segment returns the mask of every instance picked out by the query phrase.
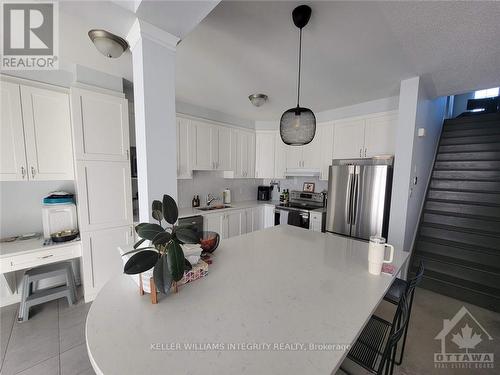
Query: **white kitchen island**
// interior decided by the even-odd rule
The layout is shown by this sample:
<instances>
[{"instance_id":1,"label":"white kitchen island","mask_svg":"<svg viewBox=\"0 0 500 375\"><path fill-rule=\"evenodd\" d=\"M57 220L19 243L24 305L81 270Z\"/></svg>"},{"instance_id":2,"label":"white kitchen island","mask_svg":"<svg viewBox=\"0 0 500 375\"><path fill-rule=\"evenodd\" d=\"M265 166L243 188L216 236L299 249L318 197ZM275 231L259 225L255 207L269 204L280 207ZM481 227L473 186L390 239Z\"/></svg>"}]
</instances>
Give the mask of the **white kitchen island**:
<instances>
[{"instance_id":1,"label":"white kitchen island","mask_svg":"<svg viewBox=\"0 0 500 375\"><path fill-rule=\"evenodd\" d=\"M99 293L88 314L86 329L87 348L94 370L99 374L298 374L330 374L338 368L347 353L341 346L353 343L390 286L393 277L388 275L375 276L368 273L367 243L326 233L319 233L287 225L275 227L222 241L214 256L214 260L206 277L181 287L179 293L160 297L158 305L152 305L149 296L139 296L137 286L128 275L114 277ZM396 250L393 263L397 272L407 260L408 253ZM326 348L313 345L333 344Z\"/></svg>"}]
</instances>

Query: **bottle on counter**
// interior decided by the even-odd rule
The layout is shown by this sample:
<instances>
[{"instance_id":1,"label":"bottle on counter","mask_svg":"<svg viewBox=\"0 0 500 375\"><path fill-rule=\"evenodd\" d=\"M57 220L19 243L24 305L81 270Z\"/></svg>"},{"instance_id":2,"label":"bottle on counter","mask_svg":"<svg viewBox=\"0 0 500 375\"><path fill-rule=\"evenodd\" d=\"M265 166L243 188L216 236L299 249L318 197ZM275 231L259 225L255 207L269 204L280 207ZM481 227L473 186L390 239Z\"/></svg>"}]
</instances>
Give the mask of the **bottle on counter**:
<instances>
[{"instance_id":1,"label":"bottle on counter","mask_svg":"<svg viewBox=\"0 0 500 375\"><path fill-rule=\"evenodd\" d=\"M194 195L192 201L192 207L197 207L196 204L196 195Z\"/></svg>"},{"instance_id":2,"label":"bottle on counter","mask_svg":"<svg viewBox=\"0 0 500 375\"><path fill-rule=\"evenodd\" d=\"M199 195L196 195L196 207L200 207L200 200Z\"/></svg>"}]
</instances>

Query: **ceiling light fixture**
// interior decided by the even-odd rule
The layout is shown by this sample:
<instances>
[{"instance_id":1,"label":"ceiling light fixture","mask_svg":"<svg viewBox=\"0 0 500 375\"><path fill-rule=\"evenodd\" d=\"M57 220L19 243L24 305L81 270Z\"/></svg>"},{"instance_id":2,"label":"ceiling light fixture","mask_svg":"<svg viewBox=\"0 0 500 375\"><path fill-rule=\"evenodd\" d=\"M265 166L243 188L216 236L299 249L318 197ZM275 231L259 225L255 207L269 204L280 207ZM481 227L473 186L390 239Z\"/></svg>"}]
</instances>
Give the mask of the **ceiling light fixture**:
<instances>
[{"instance_id":1,"label":"ceiling light fixture","mask_svg":"<svg viewBox=\"0 0 500 375\"><path fill-rule=\"evenodd\" d=\"M296 27L300 29L299 36L299 48L298 71L297 100L297 106L284 112L280 121L280 136L285 144L297 146L308 144L312 141L315 135L316 127L316 119L314 114L309 108L300 107L299 101L300 97L301 54L302 34L302 30L309 22L311 14L311 8L306 5L302 5L295 8L292 13L292 19Z\"/></svg>"},{"instance_id":2,"label":"ceiling light fixture","mask_svg":"<svg viewBox=\"0 0 500 375\"><path fill-rule=\"evenodd\" d=\"M248 97L250 101L254 106L259 107L263 105L268 99L268 96L264 94L260 93L255 93L257 94L253 94Z\"/></svg>"},{"instance_id":3,"label":"ceiling light fixture","mask_svg":"<svg viewBox=\"0 0 500 375\"><path fill-rule=\"evenodd\" d=\"M93 29L88 32L89 39L90 38L98 50L105 56L109 58L117 58L121 56L129 47L127 41L124 39L105 30L99 29Z\"/></svg>"}]
</instances>

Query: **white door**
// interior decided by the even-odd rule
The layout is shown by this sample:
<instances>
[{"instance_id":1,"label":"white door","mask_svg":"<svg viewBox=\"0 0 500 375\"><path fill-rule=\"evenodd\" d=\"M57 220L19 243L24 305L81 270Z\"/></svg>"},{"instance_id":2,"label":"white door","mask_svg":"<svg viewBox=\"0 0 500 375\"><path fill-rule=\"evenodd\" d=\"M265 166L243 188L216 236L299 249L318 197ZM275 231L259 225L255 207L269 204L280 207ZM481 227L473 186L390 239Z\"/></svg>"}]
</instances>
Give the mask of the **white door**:
<instances>
[{"instance_id":1,"label":"white door","mask_svg":"<svg viewBox=\"0 0 500 375\"><path fill-rule=\"evenodd\" d=\"M242 210L240 213L240 233L241 235L252 232L252 210L250 209L245 209L247 210Z\"/></svg>"},{"instance_id":2,"label":"white door","mask_svg":"<svg viewBox=\"0 0 500 375\"><path fill-rule=\"evenodd\" d=\"M132 225L127 226L82 233L82 262L84 286L86 301L92 300L106 282L116 275L123 273L123 262L118 249L119 246L128 246L132 245L134 238L134 230Z\"/></svg>"},{"instance_id":3,"label":"white door","mask_svg":"<svg viewBox=\"0 0 500 375\"><path fill-rule=\"evenodd\" d=\"M241 217L242 211L231 211L227 213L226 212L227 230L227 238L229 238L241 235L242 232L241 227Z\"/></svg>"},{"instance_id":4,"label":"white door","mask_svg":"<svg viewBox=\"0 0 500 375\"><path fill-rule=\"evenodd\" d=\"M255 160L256 156L255 151L256 151L255 146L256 139L255 138L255 134L253 133L248 133L248 151L247 156L248 164L247 173L246 177L251 178L255 178Z\"/></svg>"},{"instance_id":5,"label":"white door","mask_svg":"<svg viewBox=\"0 0 500 375\"><path fill-rule=\"evenodd\" d=\"M281 179L285 178L286 166L286 147L287 147L281 139L280 135L278 130L275 135L275 167L274 178Z\"/></svg>"},{"instance_id":6,"label":"white door","mask_svg":"<svg viewBox=\"0 0 500 375\"><path fill-rule=\"evenodd\" d=\"M392 114L379 117L366 119L365 136L365 147L363 155L365 157L371 157L379 155L394 155L395 151L395 137L397 125L397 114Z\"/></svg>"},{"instance_id":7,"label":"white door","mask_svg":"<svg viewBox=\"0 0 500 375\"><path fill-rule=\"evenodd\" d=\"M303 146L293 146L285 145L286 155L286 169L293 169L302 168L303 154Z\"/></svg>"},{"instance_id":8,"label":"white door","mask_svg":"<svg viewBox=\"0 0 500 375\"><path fill-rule=\"evenodd\" d=\"M313 140L309 144L302 146L302 168L313 169L319 169L321 164L321 140L322 130L317 127L315 136Z\"/></svg>"},{"instance_id":9,"label":"white door","mask_svg":"<svg viewBox=\"0 0 500 375\"><path fill-rule=\"evenodd\" d=\"M333 157L334 137L334 128L333 123L329 123L331 124L326 124L320 127L317 136L320 142L321 157L320 164L321 169L320 172L320 180L328 180L329 168L332 162Z\"/></svg>"},{"instance_id":10,"label":"white door","mask_svg":"<svg viewBox=\"0 0 500 375\"><path fill-rule=\"evenodd\" d=\"M85 231L129 225L133 223L132 208L132 202L130 164L126 162L79 161L77 161L77 189L78 195L80 230Z\"/></svg>"},{"instance_id":11,"label":"white door","mask_svg":"<svg viewBox=\"0 0 500 375\"><path fill-rule=\"evenodd\" d=\"M72 89L71 94L71 99L72 119L74 128L75 148L76 160L82 160L125 161L129 159L129 135L128 104L127 100L122 97L80 89Z\"/></svg>"},{"instance_id":12,"label":"white door","mask_svg":"<svg viewBox=\"0 0 500 375\"><path fill-rule=\"evenodd\" d=\"M21 85L21 91L26 147L27 163L31 180L74 180L72 135L69 97L67 93Z\"/></svg>"},{"instance_id":13,"label":"white door","mask_svg":"<svg viewBox=\"0 0 500 375\"><path fill-rule=\"evenodd\" d=\"M268 228L274 226L274 208L273 206L265 205L264 208L264 228Z\"/></svg>"},{"instance_id":14,"label":"white door","mask_svg":"<svg viewBox=\"0 0 500 375\"><path fill-rule=\"evenodd\" d=\"M209 215L204 215L203 219L204 225L204 230L207 231L211 231L219 233L222 237L222 226L221 228L222 219L223 215L219 214L213 214Z\"/></svg>"},{"instance_id":15,"label":"white door","mask_svg":"<svg viewBox=\"0 0 500 375\"><path fill-rule=\"evenodd\" d=\"M227 127L222 127L218 127L218 160L217 169L220 170L227 171L231 170L231 143L232 139L231 134L231 129Z\"/></svg>"},{"instance_id":16,"label":"white door","mask_svg":"<svg viewBox=\"0 0 500 375\"><path fill-rule=\"evenodd\" d=\"M192 141L191 142L192 131L190 123L190 120L182 118L177 118L176 122L177 124L177 179L191 179L192 177L191 161Z\"/></svg>"},{"instance_id":17,"label":"white door","mask_svg":"<svg viewBox=\"0 0 500 375\"><path fill-rule=\"evenodd\" d=\"M19 85L1 81L0 86L1 93L0 130L0 181L23 180L28 179L24 137L20 90Z\"/></svg>"},{"instance_id":18,"label":"white door","mask_svg":"<svg viewBox=\"0 0 500 375\"><path fill-rule=\"evenodd\" d=\"M264 228L264 207L256 207L252 209L252 231L256 231L261 230Z\"/></svg>"},{"instance_id":19,"label":"white door","mask_svg":"<svg viewBox=\"0 0 500 375\"><path fill-rule=\"evenodd\" d=\"M359 158L363 156L364 146L364 138L365 120L349 120L347 121L340 121L335 123L334 138L334 142L333 159L340 159Z\"/></svg>"},{"instance_id":20,"label":"white door","mask_svg":"<svg viewBox=\"0 0 500 375\"><path fill-rule=\"evenodd\" d=\"M196 121L193 121L192 124L194 132L194 162L193 168L196 170L210 170L214 169L214 163L212 149L212 140L213 132L212 127L208 124Z\"/></svg>"},{"instance_id":21,"label":"white door","mask_svg":"<svg viewBox=\"0 0 500 375\"><path fill-rule=\"evenodd\" d=\"M255 177L260 178L273 179L275 175L274 173L275 159L275 132L257 132L256 137L256 162Z\"/></svg>"},{"instance_id":22,"label":"white door","mask_svg":"<svg viewBox=\"0 0 500 375\"><path fill-rule=\"evenodd\" d=\"M237 176L240 177L245 178L248 176L249 162L248 156L249 154L249 142L250 144L249 133L241 131L238 134L238 146L239 150L237 150Z\"/></svg>"}]
</instances>

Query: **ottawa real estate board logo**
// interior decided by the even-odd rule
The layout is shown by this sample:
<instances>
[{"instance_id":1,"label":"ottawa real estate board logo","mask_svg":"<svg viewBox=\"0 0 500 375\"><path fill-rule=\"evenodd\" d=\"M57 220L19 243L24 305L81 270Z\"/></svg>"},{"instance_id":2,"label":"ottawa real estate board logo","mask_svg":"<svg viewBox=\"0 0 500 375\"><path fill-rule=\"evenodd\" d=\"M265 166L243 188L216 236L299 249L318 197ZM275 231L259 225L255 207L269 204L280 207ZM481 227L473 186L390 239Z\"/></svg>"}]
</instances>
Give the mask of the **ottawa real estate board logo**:
<instances>
[{"instance_id":1,"label":"ottawa real estate board logo","mask_svg":"<svg viewBox=\"0 0 500 375\"><path fill-rule=\"evenodd\" d=\"M1 10L2 30L1 43L2 43L0 69L5 70L53 70L58 69L58 4L54 2L26 2L18 1L14 2L2 1Z\"/></svg>"},{"instance_id":2,"label":"ottawa real estate board logo","mask_svg":"<svg viewBox=\"0 0 500 375\"><path fill-rule=\"evenodd\" d=\"M434 339L441 341L441 351L434 354L434 364L435 368L472 369L489 369L494 368L494 353L490 352L492 337L470 312L467 308L462 307L451 320L447 319L443 319L443 328Z\"/></svg>"}]
</instances>

